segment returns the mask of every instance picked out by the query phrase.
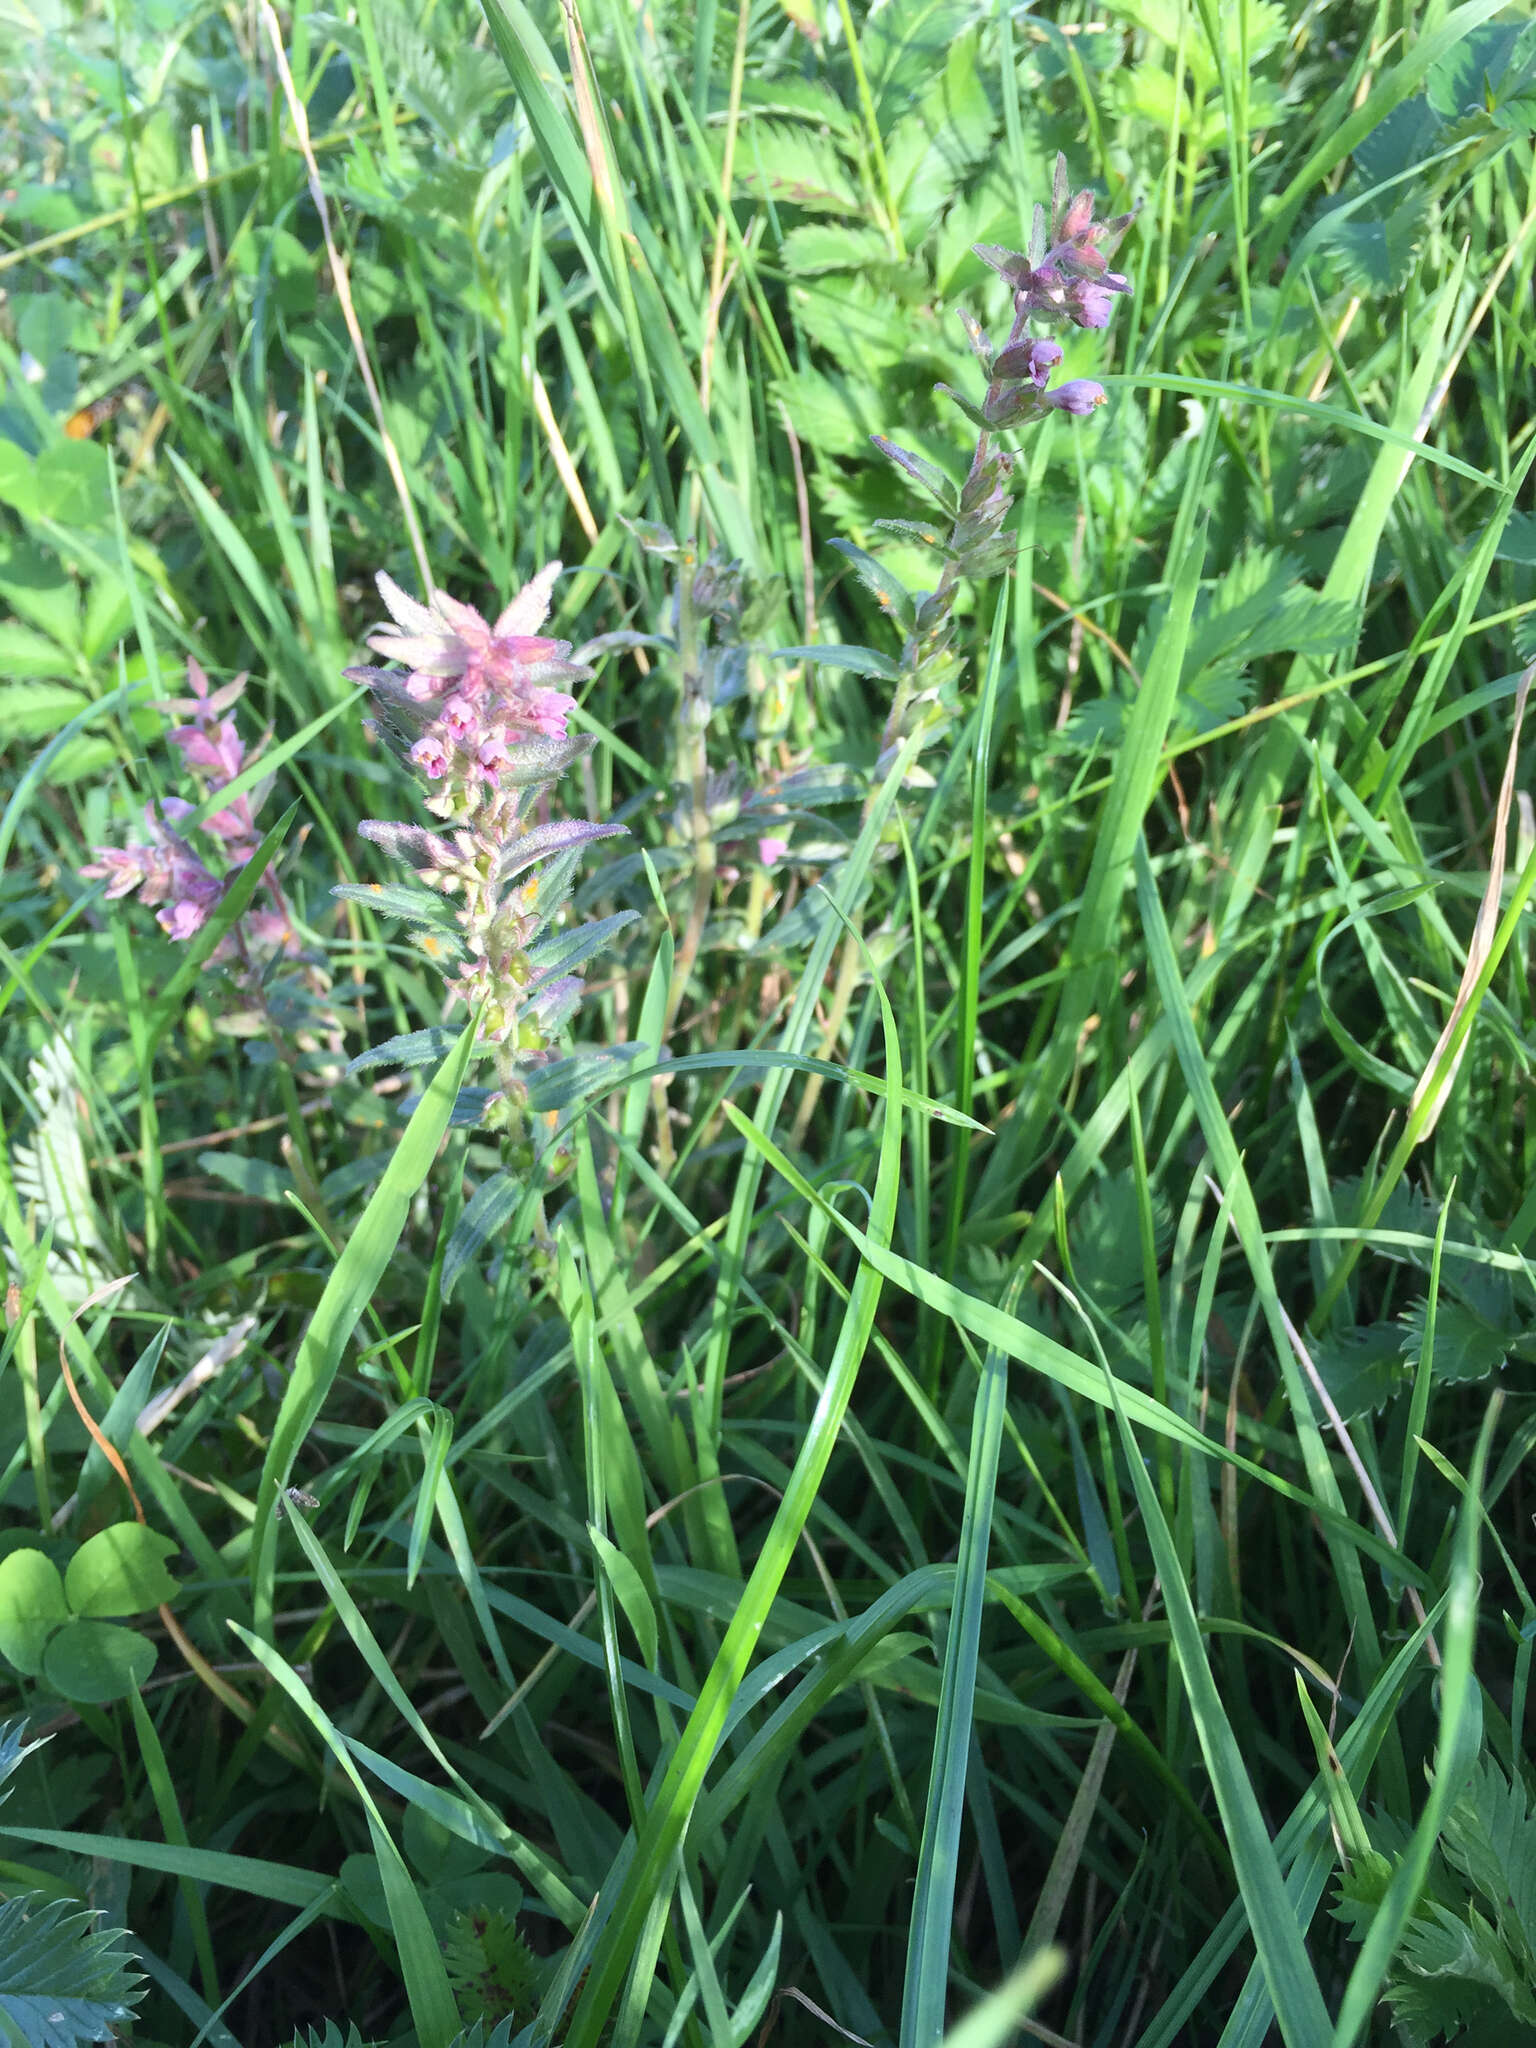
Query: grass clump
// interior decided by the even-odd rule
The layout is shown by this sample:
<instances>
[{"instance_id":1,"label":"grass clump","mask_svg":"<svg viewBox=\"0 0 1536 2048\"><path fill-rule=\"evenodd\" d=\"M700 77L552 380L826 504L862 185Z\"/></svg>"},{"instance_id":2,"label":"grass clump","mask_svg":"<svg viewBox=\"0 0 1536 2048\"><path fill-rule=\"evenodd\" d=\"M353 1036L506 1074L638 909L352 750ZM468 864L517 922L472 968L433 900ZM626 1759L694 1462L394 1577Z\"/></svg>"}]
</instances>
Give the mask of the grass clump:
<instances>
[{"instance_id":1,"label":"grass clump","mask_svg":"<svg viewBox=\"0 0 1536 2048\"><path fill-rule=\"evenodd\" d=\"M1536 876L1521 738L1536 600L1529 493L1536 39L1517 11L1175 6L1034 16L911 0L865 9L534 7L168 18L16 13L0 328L3 1229L0 2035L24 2043L657 2044L787 2040L1294 2043L1536 2039L1526 1369L1532 1357L1529 900Z\"/></svg>"}]
</instances>

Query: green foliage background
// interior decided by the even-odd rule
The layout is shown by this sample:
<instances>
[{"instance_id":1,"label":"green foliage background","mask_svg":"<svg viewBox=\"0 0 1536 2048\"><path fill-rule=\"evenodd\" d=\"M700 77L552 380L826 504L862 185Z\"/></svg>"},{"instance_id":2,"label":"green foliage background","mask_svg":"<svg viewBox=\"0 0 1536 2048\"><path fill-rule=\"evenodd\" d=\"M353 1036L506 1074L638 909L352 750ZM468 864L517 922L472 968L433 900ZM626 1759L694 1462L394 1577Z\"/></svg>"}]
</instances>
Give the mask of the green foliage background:
<instances>
[{"instance_id":1,"label":"green foliage background","mask_svg":"<svg viewBox=\"0 0 1536 2048\"><path fill-rule=\"evenodd\" d=\"M670 2042L856 2038L926 2048L963 2015L1000 2041L1025 2001L1054 2039L1138 2044L1536 2039L1529 1690L1536 1131L1529 1116L1531 819L1518 758L1507 868L1458 1044L1437 1053L1485 894L1536 590L1532 507L1536 33L1515 7L1150 0L1062 7L490 4L291 10L278 25L388 433L436 582L489 612L558 555L557 630L599 644L581 718L599 744L565 799L634 837L586 875L581 910L640 915L590 977L583 1042L667 1046L666 1088L607 1069L574 1133L546 1281L520 1209L471 1247L458 1218L497 1162L453 1112L455 1024L415 1080L347 1063L384 1038L442 1026L439 988L394 918L334 885L389 881L356 824L416 810L342 674L377 617L374 572L422 586L262 10L4 2L0 362L0 1216L11 1286L0 1366L0 1656L39 1749L0 1739L0 2034L24 2042ZM1105 335L1070 333L1065 374L1101 377L1109 406L1024 442L1016 574L972 595L963 708L923 787L870 789L895 638L836 538L913 584L933 570L876 524L911 512L876 432L959 474L972 442L933 384L974 389L957 310L1006 326L1005 289L971 245L1023 243L1056 156L1138 222L1120 256L1136 287ZM284 891L331 984L337 1039L287 990L295 1057L278 1059L134 906L105 904L78 869L170 786L163 710L193 655L218 682L247 669L246 731L268 731ZM677 563L642 545L648 521L742 566L742 604L709 651L708 757L728 823L795 799L791 861L767 871L731 840L690 977L673 991L694 876L675 651ZM989 2006L983 1996L1053 1942L1062 1962Z\"/></svg>"}]
</instances>

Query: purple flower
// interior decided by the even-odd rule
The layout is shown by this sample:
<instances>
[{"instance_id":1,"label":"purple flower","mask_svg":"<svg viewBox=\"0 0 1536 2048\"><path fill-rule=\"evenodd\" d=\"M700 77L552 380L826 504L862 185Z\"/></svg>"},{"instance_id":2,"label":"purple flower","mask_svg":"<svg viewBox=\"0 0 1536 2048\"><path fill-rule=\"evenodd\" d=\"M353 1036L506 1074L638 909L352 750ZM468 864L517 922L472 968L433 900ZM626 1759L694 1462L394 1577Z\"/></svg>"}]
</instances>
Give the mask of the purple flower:
<instances>
[{"instance_id":1,"label":"purple flower","mask_svg":"<svg viewBox=\"0 0 1536 2048\"><path fill-rule=\"evenodd\" d=\"M157 912L157 920L172 939L184 942L200 929L222 896L225 884L211 873L193 849L165 820L189 815L193 807L180 799L166 799L158 815L155 805L146 806L145 819L151 835L149 843L120 849L107 847L96 849L96 858L80 870L83 879L107 879L107 897L120 898L137 888L144 903L167 905Z\"/></svg>"},{"instance_id":2,"label":"purple flower","mask_svg":"<svg viewBox=\"0 0 1536 2048\"><path fill-rule=\"evenodd\" d=\"M1113 289L1105 284L1078 280L1070 287L1066 296L1069 315L1076 324L1086 328L1099 329L1107 326L1113 309Z\"/></svg>"},{"instance_id":3,"label":"purple flower","mask_svg":"<svg viewBox=\"0 0 1536 2048\"><path fill-rule=\"evenodd\" d=\"M1030 256L992 245L976 245L975 253L1006 280L1014 294L1016 318L1021 322L1030 315L1089 328L1103 328L1109 320L1113 295L1132 292L1130 278L1108 269L1108 261L1136 216L1134 210L1105 222L1094 222L1094 195L1088 189L1071 196L1064 158L1058 154L1048 237L1044 207L1036 206Z\"/></svg>"},{"instance_id":4,"label":"purple flower","mask_svg":"<svg viewBox=\"0 0 1536 2048\"><path fill-rule=\"evenodd\" d=\"M1063 351L1060 345L1050 340L1028 338L1008 344L997 357L993 366L993 376L997 379L1026 379L1038 389L1044 390L1051 372L1062 362Z\"/></svg>"},{"instance_id":5,"label":"purple flower","mask_svg":"<svg viewBox=\"0 0 1536 2048\"><path fill-rule=\"evenodd\" d=\"M1085 379L1072 379L1043 394L1043 404L1077 416L1086 416L1106 402L1106 394L1098 383Z\"/></svg>"}]
</instances>

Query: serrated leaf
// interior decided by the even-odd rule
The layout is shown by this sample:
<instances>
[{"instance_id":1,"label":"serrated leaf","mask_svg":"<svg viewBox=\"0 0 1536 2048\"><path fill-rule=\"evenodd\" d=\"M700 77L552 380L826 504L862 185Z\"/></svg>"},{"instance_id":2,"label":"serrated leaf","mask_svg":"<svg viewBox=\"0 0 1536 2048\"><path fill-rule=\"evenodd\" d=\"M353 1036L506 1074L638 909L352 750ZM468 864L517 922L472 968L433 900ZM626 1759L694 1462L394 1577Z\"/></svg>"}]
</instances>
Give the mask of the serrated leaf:
<instances>
[{"instance_id":1,"label":"serrated leaf","mask_svg":"<svg viewBox=\"0 0 1536 2048\"><path fill-rule=\"evenodd\" d=\"M1508 2015L1528 2026L1536 2024L1536 2001L1503 1937L1470 1905L1464 1918L1432 1900L1423 1915L1413 1918L1404 1932L1399 1965L1406 1981L1404 1989L1417 1989L1422 1997L1426 1986L1413 1987L1413 1978L1436 1980L1438 2010L1453 2012L1457 2027L1482 2003L1479 1994L1496 1998L1506 2007ZM1391 1994L1396 2009L1398 1987Z\"/></svg>"},{"instance_id":2,"label":"serrated leaf","mask_svg":"<svg viewBox=\"0 0 1536 2048\"><path fill-rule=\"evenodd\" d=\"M366 2043L360 2035L355 2022L349 2022L344 2037L335 2021L328 2020L320 2027L311 2026L294 2035L285 2048L380 2048L380 2044L371 2036Z\"/></svg>"},{"instance_id":3,"label":"serrated leaf","mask_svg":"<svg viewBox=\"0 0 1536 2048\"><path fill-rule=\"evenodd\" d=\"M782 259L792 275L811 276L833 271L867 272L879 266L891 264L889 240L875 228L817 222L802 224L783 238Z\"/></svg>"},{"instance_id":4,"label":"serrated leaf","mask_svg":"<svg viewBox=\"0 0 1536 2048\"><path fill-rule=\"evenodd\" d=\"M648 1045L631 1042L604 1048L585 1048L533 1069L524 1076L529 1108L537 1113L559 1112L595 1088L615 1087L624 1077L621 1070L652 1050Z\"/></svg>"},{"instance_id":5,"label":"serrated leaf","mask_svg":"<svg viewBox=\"0 0 1536 2048\"><path fill-rule=\"evenodd\" d=\"M124 1930L100 1928L97 1914L80 1911L72 1900L53 1900L32 1892L0 1901L0 2012L30 2048L76 2048L79 2043L111 2040L130 2017L129 2003L141 1996L139 1975L130 1969Z\"/></svg>"},{"instance_id":6,"label":"serrated leaf","mask_svg":"<svg viewBox=\"0 0 1536 2048\"><path fill-rule=\"evenodd\" d=\"M19 1717L0 1725L0 1788L28 1756L43 1748L50 1737L45 1736L32 1741L25 1740L28 1723L25 1717ZM0 1804L8 1797L10 1788L0 1789Z\"/></svg>"},{"instance_id":7,"label":"serrated leaf","mask_svg":"<svg viewBox=\"0 0 1536 2048\"><path fill-rule=\"evenodd\" d=\"M1380 218L1361 211L1334 219L1326 216L1312 231L1317 245L1334 253L1346 280L1361 293L1399 292L1407 283L1418 259L1429 224L1430 208L1428 195L1414 192Z\"/></svg>"},{"instance_id":8,"label":"serrated leaf","mask_svg":"<svg viewBox=\"0 0 1536 2048\"><path fill-rule=\"evenodd\" d=\"M1515 511L1508 516L1495 551L1495 559L1530 566L1536 565L1536 514Z\"/></svg>"},{"instance_id":9,"label":"serrated leaf","mask_svg":"<svg viewBox=\"0 0 1536 2048\"><path fill-rule=\"evenodd\" d=\"M831 138L799 127L767 120L751 121L740 138L735 156L735 193L744 196L757 196L818 211L858 215L864 208L847 165Z\"/></svg>"},{"instance_id":10,"label":"serrated leaf","mask_svg":"<svg viewBox=\"0 0 1536 2048\"><path fill-rule=\"evenodd\" d=\"M864 647L829 644L787 647L773 650L769 658L804 661L812 665L839 668L858 675L875 676L893 683L900 679L900 670L897 663L879 651Z\"/></svg>"},{"instance_id":11,"label":"serrated leaf","mask_svg":"<svg viewBox=\"0 0 1536 2048\"><path fill-rule=\"evenodd\" d=\"M376 911L401 917L415 924L432 928L435 932L457 944L457 934L451 915L445 908L442 898L407 884L348 884L332 885L331 894L336 897L366 904Z\"/></svg>"},{"instance_id":12,"label":"serrated leaf","mask_svg":"<svg viewBox=\"0 0 1536 2048\"><path fill-rule=\"evenodd\" d=\"M347 1072L352 1075L380 1065L396 1065L409 1068L441 1060L458 1040L459 1032L445 1027L433 1026L393 1037L357 1055L348 1065Z\"/></svg>"},{"instance_id":13,"label":"serrated leaf","mask_svg":"<svg viewBox=\"0 0 1536 2048\"><path fill-rule=\"evenodd\" d=\"M937 502L941 509L953 519L960 510L960 491L938 466L912 451L904 448L877 434L871 437L875 446L897 467Z\"/></svg>"},{"instance_id":14,"label":"serrated leaf","mask_svg":"<svg viewBox=\"0 0 1536 2048\"><path fill-rule=\"evenodd\" d=\"M46 635L13 621L0 622L0 677L7 678L7 687L0 701L0 740L51 733L76 715L89 700L80 689L35 679L73 676L78 666L74 657Z\"/></svg>"},{"instance_id":15,"label":"serrated leaf","mask_svg":"<svg viewBox=\"0 0 1536 2048\"><path fill-rule=\"evenodd\" d=\"M848 379L838 372L811 369L797 372L779 379L773 388L799 440L824 454L852 457L861 456L881 423L872 385Z\"/></svg>"},{"instance_id":16,"label":"serrated leaf","mask_svg":"<svg viewBox=\"0 0 1536 2048\"><path fill-rule=\"evenodd\" d=\"M1497 1762L1484 1755L1454 1804L1441 1838L1441 1851L1491 1907L1501 1932L1517 1944L1523 1974L1529 1983L1536 1968L1536 1822L1530 1813L1527 1788L1518 1774L1507 1780Z\"/></svg>"},{"instance_id":17,"label":"serrated leaf","mask_svg":"<svg viewBox=\"0 0 1536 2048\"><path fill-rule=\"evenodd\" d=\"M1509 1333L1493 1325L1461 1302L1442 1299L1437 1306L1431 1367L1436 1382L1453 1383L1480 1380L1503 1368L1508 1355ZM1426 1320L1426 1305L1423 1301L1413 1304L1401 1317L1403 1349L1416 1356L1422 1347Z\"/></svg>"},{"instance_id":18,"label":"serrated leaf","mask_svg":"<svg viewBox=\"0 0 1536 2048\"><path fill-rule=\"evenodd\" d=\"M1443 143L1443 121L1422 94L1397 106L1357 147L1354 154L1355 169L1368 185L1384 184L1436 153Z\"/></svg>"},{"instance_id":19,"label":"serrated leaf","mask_svg":"<svg viewBox=\"0 0 1536 2048\"><path fill-rule=\"evenodd\" d=\"M1405 1356L1402 1327L1392 1323L1376 1323L1342 1333L1326 1333L1314 1340L1310 1354L1331 1400L1345 1423L1381 1410L1409 1386L1411 1376Z\"/></svg>"}]
</instances>

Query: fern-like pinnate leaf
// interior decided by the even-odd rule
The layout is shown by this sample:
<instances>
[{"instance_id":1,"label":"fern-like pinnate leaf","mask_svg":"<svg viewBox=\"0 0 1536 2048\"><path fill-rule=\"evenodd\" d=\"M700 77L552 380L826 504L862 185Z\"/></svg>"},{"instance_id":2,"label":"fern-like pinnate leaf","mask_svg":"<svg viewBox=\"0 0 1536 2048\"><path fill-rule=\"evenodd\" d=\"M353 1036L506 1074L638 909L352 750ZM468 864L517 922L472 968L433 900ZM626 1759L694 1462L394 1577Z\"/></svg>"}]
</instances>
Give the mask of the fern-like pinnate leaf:
<instances>
[{"instance_id":1,"label":"fern-like pinnate leaf","mask_svg":"<svg viewBox=\"0 0 1536 2048\"><path fill-rule=\"evenodd\" d=\"M77 2044L113 2040L120 2025L130 2018L129 2002L139 1996L140 1976L130 1968L123 1929L102 1929L97 1916L66 1901L25 1894L0 1902L0 2013L29 2048L77 2048Z\"/></svg>"},{"instance_id":2,"label":"fern-like pinnate leaf","mask_svg":"<svg viewBox=\"0 0 1536 2048\"><path fill-rule=\"evenodd\" d=\"M34 1741L26 1741L27 1720L23 1716L0 1725L0 1787L17 1770L26 1757L42 1747L49 1738L45 1737ZM0 1790L0 1804L8 1796L8 1792Z\"/></svg>"},{"instance_id":3,"label":"fern-like pinnate leaf","mask_svg":"<svg viewBox=\"0 0 1536 2048\"><path fill-rule=\"evenodd\" d=\"M364 2042L355 2023L349 2023L344 2037L334 2020L327 2020L321 2029L312 2027L302 2030L293 2037L287 2048L379 2048L379 2044L373 2039Z\"/></svg>"}]
</instances>

